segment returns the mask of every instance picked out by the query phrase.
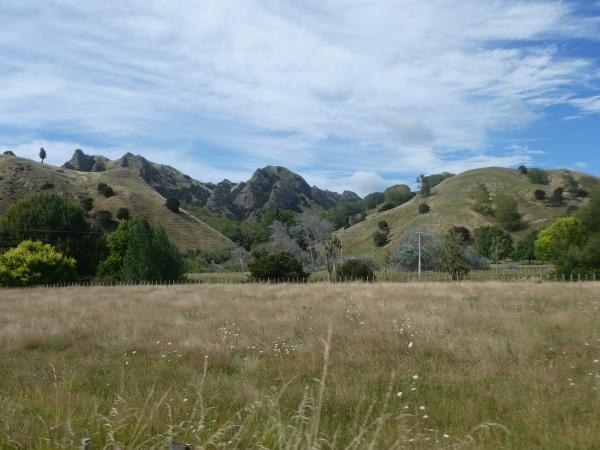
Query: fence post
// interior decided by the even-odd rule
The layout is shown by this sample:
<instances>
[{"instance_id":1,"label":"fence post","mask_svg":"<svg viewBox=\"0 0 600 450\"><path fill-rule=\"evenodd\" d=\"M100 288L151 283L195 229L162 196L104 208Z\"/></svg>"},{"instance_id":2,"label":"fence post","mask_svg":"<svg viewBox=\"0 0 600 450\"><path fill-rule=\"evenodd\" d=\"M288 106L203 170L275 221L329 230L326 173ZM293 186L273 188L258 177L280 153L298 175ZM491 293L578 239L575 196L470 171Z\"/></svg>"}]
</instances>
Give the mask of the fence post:
<instances>
[{"instance_id":1,"label":"fence post","mask_svg":"<svg viewBox=\"0 0 600 450\"><path fill-rule=\"evenodd\" d=\"M81 450L91 450L91 439L89 438L82 438L80 442L81 444Z\"/></svg>"}]
</instances>

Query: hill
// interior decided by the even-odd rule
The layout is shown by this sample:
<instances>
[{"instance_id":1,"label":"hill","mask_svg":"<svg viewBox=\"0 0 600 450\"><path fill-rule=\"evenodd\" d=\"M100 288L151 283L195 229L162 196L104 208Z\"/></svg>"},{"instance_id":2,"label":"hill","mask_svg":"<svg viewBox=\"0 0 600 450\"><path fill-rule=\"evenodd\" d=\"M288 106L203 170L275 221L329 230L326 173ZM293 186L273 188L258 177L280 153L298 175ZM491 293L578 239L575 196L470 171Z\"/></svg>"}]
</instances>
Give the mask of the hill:
<instances>
[{"instance_id":1,"label":"hill","mask_svg":"<svg viewBox=\"0 0 600 450\"><path fill-rule=\"evenodd\" d=\"M503 168L485 168L468 171L445 180L434 188L430 197L426 198L418 195L408 202L388 211L372 213L363 221L339 232L344 248L344 253L349 255L370 254L381 260L394 249L401 234L407 232L416 226L423 226L436 233L443 233L453 226L464 226L472 231L477 227L496 224L494 218L476 213L471 208L473 203L470 197L470 192L477 183L485 183L493 198L497 192L509 193L518 201L518 207L523 217L525 228L512 234L514 238L519 238L533 230L539 230L551 224L556 218L566 215L569 208L581 206L586 200L565 200L563 205L558 207L549 207L534 198L534 190L543 189L549 197L553 190L564 185L563 175L570 174L577 180L585 179L598 181L598 178L567 170L552 170L547 172L550 180L548 185L533 184L528 177L515 170ZM373 236L381 220L387 221L390 227L390 242L384 247L376 248L373 243ZM421 203L427 203L431 209L428 214L419 214L418 208Z\"/></svg>"},{"instance_id":2,"label":"hill","mask_svg":"<svg viewBox=\"0 0 600 450\"><path fill-rule=\"evenodd\" d=\"M141 166L133 170L130 166L120 167L121 161L132 159L127 155L117 163L108 167L111 161L96 159L91 163L97 167L99 160L106 165L104 170L85 172L64 167L60 168L13 156L0 155L0 215L15 201L33 192L46 191L68 194L77 201L87 197L93 199L93 209L88 213L92 216L99 211L109 211L114 218L119 208L128 208L131 217L145 217L153 224L163 226L171 240L183 251L200 249L208 251L215 251L233 247L234 243L200 220L183 211L179 213L173 213L165 207L165 198L150 185L145 180L139 172ZM106 198L98 192L97 186L101 182L111 186L115 193L112 197Z\"/></svg>"},{"instance_id":3,"label":"hill","mask_svg":"<svg viewBox=\"0 0 600 450\"><path fill-rule=\"evenodd\" d=\"M73 156L63 167L77 171L110 173L116 170L128 170L138 175L149 185L164 197L173 197L186 204L205 209L209 212L218 216L245 222L257 222L261 215L270 210L278 208L289 209L297 211L326 209L344 201L355 201L361 198L354 193L347 191L341 194L324 190L308 184L301 176L283 167L269 166L256 170L250 180L236 184L226 179L217 184L199 182L170 166L150 162L141 156L128 153L116 160L110 160L100 155L87 155L78 148Z\"/></svg>"}]
</instances>

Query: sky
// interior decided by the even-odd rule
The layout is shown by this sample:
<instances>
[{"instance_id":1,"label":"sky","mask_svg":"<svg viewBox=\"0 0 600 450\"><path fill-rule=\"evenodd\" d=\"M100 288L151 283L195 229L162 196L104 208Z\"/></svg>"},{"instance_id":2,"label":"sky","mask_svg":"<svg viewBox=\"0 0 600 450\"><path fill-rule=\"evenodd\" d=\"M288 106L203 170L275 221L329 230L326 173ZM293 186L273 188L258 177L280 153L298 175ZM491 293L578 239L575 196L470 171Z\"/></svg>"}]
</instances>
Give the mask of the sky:
<instances>
[{"instance_id":1,"label":"sky","mask_svg":"<svg viewBox=\"0 0 600 450\"><path fill-rule=\"evenodd\" d=\"M201 181L247 180L258 166L281 165L299 173L311 184L337 191L349 189L363 195L397 183L415 184L416 175L444 171L457 172L485 166L567 168L600 175L600 0L228 0L208 1L186 0L23 0L0 2L0 151L9 150L34 159L42 145L47 151L49 164L63 164L77 148L114 159L129 151L156 162L168 164Z\"/></svg>"}]
</instances>

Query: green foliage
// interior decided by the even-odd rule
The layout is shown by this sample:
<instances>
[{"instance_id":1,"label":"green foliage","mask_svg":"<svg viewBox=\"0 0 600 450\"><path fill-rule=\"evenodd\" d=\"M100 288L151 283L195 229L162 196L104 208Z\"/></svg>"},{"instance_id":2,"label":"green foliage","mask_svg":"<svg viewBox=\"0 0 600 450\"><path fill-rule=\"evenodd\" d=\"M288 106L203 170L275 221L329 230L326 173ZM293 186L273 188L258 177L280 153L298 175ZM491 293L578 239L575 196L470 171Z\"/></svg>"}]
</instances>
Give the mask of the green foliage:
<instances>
[{"instance_id":1,"label":"green foliage","mask_svg":"<svg viewBox=\"0 0 600 450\"><path fill-rule=\"evenodd\" d=\"M350 280L375 281L375 276L373 271L369 265L365 262L358 259L348 259L336 272L336 278L343 280Z\"/></svg>"},{"instance_id":2,"label":"green foliage","mask_svg":"<svg viewBox=\"0 0 600 450\"><path fill-rule=\"evenodd\" d=\"M119 208L116 215L117 219L121 220L121 221L130 219L130 214L128 209L126 208Z\"/></svg>"},{"instance_id":3,"label":"green foliage","mask_svg":"<svg viewBox=\"0 0 600 450\"><path fill-rule=\"evenodd\" d=\"M384 193L380 192L376 192L369 194L364 198L362 202L365 209L369 210L375 208L381 204L385 202L385 197Z\"/></svg>"},{"instance_id":4,"label":"green foliage","mask_svg":"<svg viewBox=\"0 0 600 450\"><path fill-rule=\"evenodd\" d=\"M582 176L579 181L581 186L586 190L589 192L593 192L599 189L600 187L600 181L597 177L587 176Z\"/></svg>"},{"instance_id":5,"label":"green foliage","mask_svg":"<svg viewBox=\"0 0 600 450\"><path fill-rule=\"evenodd\" d=\"M378 223L378 229L383 232L388 233L390 232L390 227L388 222L384 220L380 220Z\"/></svg>"},{"instance_id":6,"label":"green foliage","mask_svg":"<svg viewBox=\"0 0 600 450\"><path fill-rule=\"evenodd\" d=\"M263 250L257 250L252 254L252 259L248 265L248 269L250 273L249 278L255 280L261 281L292 280L299 280L304 281L308 279L309 274L304 271L302 263L291 255L285 252L279 252L270 254Z\"/></svg>"},{"instance_id":7,"label":"green foliage","mask_svg":"<svg viewBox=\"0 0 600 450\"><path fill-rule=\"evenodd\" d=\"M46 150L42 147L41 149L40 147L39 156L40 158L42 163L43 163L47 156Z\"/></svg>"},{"instance_id":8,"label":"green foliage","mask_svg":"<svg viewBox=\"0 0 600 450\"><path fill-rule=\"evenodd\" d=\"M522 174L526 175L528 174L528 170L526 166L522 165L518 167L519 172Z\"/></svg>"},{"instance_id":9,"label":"green foliage","mask_svg":"<svg viewBox=\"0 0 600 450\"><path fill-rule=\"evenodd\" d=\"M443 238L438 255L438 262L441 267L450 274L452 280L457 281L461 280L469 273L469 265L465 258L465 246L460 235L449 231Z\"/></svg>"},{"instance_id":10,"label":"green foliage","mask_svg":"<svg viewBox=\"0 0 600 450\"><path fill-rule=\"evenodd\" d=\"M410 186L405 185L397 185L387 188L384 192L384 197L386 202L393 204L397 206L407 202L415 196L415 193L411 192Z\"/></svg>"},{"instance_id":11,"label":"green foliage","mask_svg":"<svg viewBox=\"0 0 600 450\"><path fill-rule=\"evenodd\" d=\"M378 212L382 212L393 209L394 207L398 206L393 203L389 202L385 202L378 210Z\"/></svg>"},{"instance_id":12,"label":"green foliage","mask_svg":"<svg viewBox=\"0 0 600 450\"><path fill-rule=\"evenodd\" d=\"M178 199L171 197L170 197L166 199L165 206L171 211L175 213L179 212L180 205L180 201Z\"/></svg>"},{"instance_id":13,"label":"green foliage","mask_svg":"<svg viewBox=\"0 0 600 450\"><path fill-rule=\"evenodd\" d=\"M487 258L495 260L499 259L503 259L509 256L513 250L512 246L513 242L511 235L498 227L490 226L477 228L474 233L475 237L475 247L478 253Z\"/></svg>"},{"instance_id":14,"label":"green foliage","mask_svg":"<svg viewBox=\"0 0 600 450\"><path fill-rule=\"evenodd\" d=\"M0 244L5 248L17 245L20 241L29 240L41 241L55 247L57 251L77 261L77 272L83 276L93 276L104 251L104 240L101 232L90 226L81 207L68 197L51 193L35 193L18 201L9 208L0 220Z\"/></svg>"},{"instance_id":15,"label":"green foliage","mask_svg":"<svg viewBox=\"0 0 600 450\"><path fill-rule=\"evenodd\" d=\"M332 223L335 229L345 228L348 225L350 217L355 214L361 213L365 210L362 202L345 202L339 204L323 213L322 218Z\"/></svg>"},{"instance_id":16,"label":"green foliage","mask_svg":"<svg viewBox=\"0 0 600 450\"><path fill-rule=\"evenodd\" d=\"M463 226L455 226L450 229L450 232L454 233L460 236L464 244L465 243L466 244L471 242L471 235L469 229Z\"/></svg>"},{"instance_id":17,"label":"green foliage","mask_svg":"<svg viewBox=\"0 0 600 450\"><path fill-rule=\"evenodd\" d=\"M99 271L100 276L123 281L132 281L177 280L182 276L184 267L182 258L176 248L169 240L163 228L153 228L146 219L133 219L121 223L118 228L107 240L107 244L109 251L108 257L100 264Z\"/></svg>"},{"instance_id":18,"label":"green foliage","mask_svg":"<svg viewBox=\"0 0 600 450\"><path fill-rule=\"evenodd\" d=\"M80 204L83 210L87 212L91 211L93 208L93 199L89 197L84 197L86 198L81 199Z\"/></svg>"},{"instance_id":19,"label":"green foliage","mask_svg":"<svg viewBox=\"0 0 600 450\"><path fill-rule=\"evenodd\" d=\"M536 231L530 233L525 237L518 242L511 257L516 261L522 261L526 260L530 262L535 260L535 242L538 236L538 232Z\"/></svg>"},{"instance_id":20,"label":"green foliage","mask_svg":"<svg viewBox=\"0 0 600 450\"><path fill-rule=\"evenodd\" d=\"M586 233L591 234L600 233L600 191L597 191L592 194L589 204L581 211L579 216L581 224L584 229Z\"/></svg>"},{"instance_id":21,"label":"green foliage","mask_svg":"<svg viewBox=\"0 0 600 450\"><path fill-rule=\"evenodd\" d=\"M568 273L572 271L573 267L573 262L567 257L570 248L583 246L585 239L585 231L578 218L570 216L561 218L547 228L540 232L538 238L535 242L535 257L540 260L552 262L562 273Z\"/></svg>"},{"instance_id":22,"label":"green foliage","mask_svg":"<svg viewBox=\"0 0 600 450\"><path fill-rule=\"evenodd\" d=\"M378 231L373 235L373 242L376 247L383 247L389 243L388 234L388 232Z\"/></svg>"},{"instance_id":23,"label":"green foliage","mask_svg":"<svg viewBox=\"0 0 600 450\"><path fill-rule=\"evenodd\" d=\"M534 191L534 198L537 200L545 200L546 198L546 193L544 190L538 189Z\"/></svg>"},{"instance_id":24,"label":"green foliage","mask_svg":"<svg viewBox=\"0 0 600 450\"><path fill-rule=\"evenodd\" d=\"M443 181L456 175L452 173L446 172L440 172L442 173L433 174L425 176L421 175L417 178L417 182L419 183L421 190L426 186L432 189Z\"/></svg>"},{"instance_id":25,"label":"green foliage","mask_svg":"<svg viewBox=\"0 0 600 450\"><path fill-rule=\"evenodd\" d=\"M430 213L430 208L428 204L424 203L421 203L418 208L418 211L420 215L427 214L429 211Z\"/></svg>"},{"instance_id":26,"label":"green foliage","mask_svg":"<svg viewBox=\"0 0 600 450\"><path fill-rule=\"evenodd\" d=\"M394 266L401 270L414 271L418 270L419 248L419 237L417 231L421 234L420 238L421 256L421 264L423 270L434 270L438 268L438 259L441 242L440 238L424 228L419 228L404 233L400 236L396 247L390 256L390 263Z\"/></svg>"},{"instance_id":27,"label":"green foliage","mask_svg":"<svg viewBox=\"0 0 600 450\"><path fill-rule=\"evenodd\" d=\"M212 214L204 209L188 204L183 207L193 215L221 233L244 248L249 249L252 242L247 235L242 232L242 224L238 221L231 219L222 217Z\"/></svg>"},{"instance_id":28,"label":"green foliage","mask_svg":"<svg viewBox=\"0 0 600 450\"><path fill-rule=\"evenodd\" d=\"M533 184L548 185L549 183L549 179L548 175L546 171L538 168L529 168L528 171L527 176Z\"/></svg>"},{"instance_id":29,"label":"green foliage","mask_svg":"<svg viewBox=\"0 0 600 450\"><path fill-rule=\"evenodd\" d=\"M11 249L0 255L0 286L9 286L18 287L33 286L42 284L70 282L76 280L76 261L72 258L64 256L50 245L37 241L25 240L16 247Z\"/></svg>"},{"instance_id":30,"label":"green foliage","mask_svg":"<svg viewBox=\"0 0 600 450\"><path fill-rule=\"evenodd\" d=\"M518 210L518 205L515 198L505 193L498 193L495 200L496 206L496 210L495 214L499 225L506 230L511 231L516 231L522 227L521 218L522 217Z\"/></svg>"},{"instance_id":31,"label":"green foliage","mask_svg":"<svg viewBox=\"0 0 600 450\"><path fill-rule=\"evenodd\" d=\"M99 193L103 195L103 196L107 198L113 196L114 192L112 188L105 183L99 183L97 187Z\"/></svg>"},{"instance_id":32,"label":"green foliage","mask_svg":"<svg viewBox=\"0 0 600 450\"><path fill-rule=\"evenodd\" d=\"M472 207L473 211L483 215L490 216L494 214L494 213L490 196L490 193L486 185L482 183L477 183L470 193L470 197L474 204Z\"/></svg>"},{"instance_id":33,"label":"green foliage","mask_svg":"<svg viewBox=\"0 0 600 450\"><path fill-rule=\"evenodd\" d=\"M563 201L563 196L564 190L562 187L558 187L553 191L552 195L548 200L548 205L551 206L557 207L562 205Z\"/></svg>"}]
</instances>

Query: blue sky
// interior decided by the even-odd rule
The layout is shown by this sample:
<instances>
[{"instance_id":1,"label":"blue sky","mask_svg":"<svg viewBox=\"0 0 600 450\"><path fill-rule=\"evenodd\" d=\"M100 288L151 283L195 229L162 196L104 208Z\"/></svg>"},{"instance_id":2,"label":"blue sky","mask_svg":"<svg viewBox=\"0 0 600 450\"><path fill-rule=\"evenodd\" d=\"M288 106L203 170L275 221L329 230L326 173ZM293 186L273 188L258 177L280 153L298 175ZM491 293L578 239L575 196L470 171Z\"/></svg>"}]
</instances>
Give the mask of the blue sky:
<instances>
[{"instance_id":1,"label":"blue sky","mask_svg":"<svg viewBox=\"0 0 600 450\"><path fill-rule=\"evenodd\" d=\"M35 157L40 146L47 148L50 163L63 164L76 148L114 158L130 151L173 166L202 181L246 180L257 167L281 164L303 175L310 183L334 190L352 189L362 194L399 182L414 183L415 175L446 170L456 172L477 167L530 165L576 169L600 175L600 1L435 0L222 0L207 3L191 0L137 1L22 0L0 2L0 150L12 150L23 156Z\"/></svg>"}]
</instances>

